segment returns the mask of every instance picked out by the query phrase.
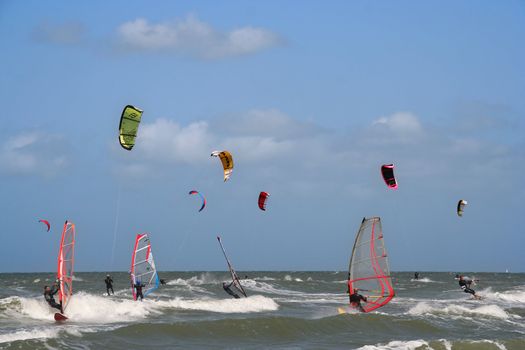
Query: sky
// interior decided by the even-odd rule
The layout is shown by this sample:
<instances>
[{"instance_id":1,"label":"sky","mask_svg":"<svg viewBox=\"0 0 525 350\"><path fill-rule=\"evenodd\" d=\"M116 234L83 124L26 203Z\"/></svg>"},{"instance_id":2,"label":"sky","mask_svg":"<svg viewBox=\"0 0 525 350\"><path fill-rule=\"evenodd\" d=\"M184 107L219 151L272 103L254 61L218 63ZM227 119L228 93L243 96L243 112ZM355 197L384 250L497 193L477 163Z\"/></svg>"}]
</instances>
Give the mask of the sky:
<instances>
[{"instance_id":1,"label":"sky","mask_svg":"<svg viewBox=\"0 0 525 350\"><path fill-rule=\"evenodd\" d=\"M184 1L4 1L0 1L0 106L0 211L3 245L0 257L0 272L54 271L62 225L66 219L76 223L76 271L128 271L136 233L148 232L159 270L223 270L227 267L215 237L219 234L237 270L346 270L356 233L363 217L380 216L392 271L525 271L524 245L525 103L525 3L521 1ZM117 135L121 111L128 103L144 110L135 148L129 152L120 147ZM213 150L230 150L236 164L230 180L224 183L219 159L209 156ZM380 165L394 163L399 189L389 190L380 175ZM271 193L266 213L257 208L259 191ZM200 212L198 198L187 193L196 189L207 197L207 208ZM469 201L463 217L455 215L458 199ZM48 233L38 219L48 219L53 227Z\"/></svg>"}]
</instances>

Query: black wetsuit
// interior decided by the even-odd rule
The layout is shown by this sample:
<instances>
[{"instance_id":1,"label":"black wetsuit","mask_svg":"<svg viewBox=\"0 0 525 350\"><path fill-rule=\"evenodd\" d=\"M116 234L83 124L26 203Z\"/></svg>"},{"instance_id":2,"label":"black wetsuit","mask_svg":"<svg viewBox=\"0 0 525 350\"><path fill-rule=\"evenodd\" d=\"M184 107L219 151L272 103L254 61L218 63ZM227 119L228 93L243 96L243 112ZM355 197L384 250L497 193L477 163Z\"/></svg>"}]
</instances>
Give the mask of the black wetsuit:
<instances>
[{"instance_id":1,"label":"black wetsuit","mask_svg":"<svg viewBox=\"0 0 525 350\"><path fill-rule=\"evenodd\" d=\"M142 301L144 297L143 294L142 289L144 286L143 284L139 283L138 283L134 285L134 287L136 291L136 299L134 300L138 300L140 298L141 302Z\"/></svg>"},{"instance_id":2,"label":"black wetsuit","mask_svg":"<svg viewBox=\"0 0 525 350\"><path fill-rule=\"evenodd\" d=\"M164 279L160 279L161 286L162 285L166 285L166 281Z\"/></svg>"},{"instance_id":3,"label":"black wetsuit","mask_svg":"<svg viewBox=\"0 0 525 350\"><path fill-rule=\"evenodd\" d=\"M45 299L50 306L59 310L62 312L61 308L61 304L56 303L54 296L60 289L60 287L56 285L52 287L49 292L45 291L44 294Z\"/></svg>"},{"instance_id":4,"label":"black wetsuit","mask_svg":"<svg viewBox=\"0 0 525 350\"><path fill-rule=\"evenodd\" d=\"M460 278L458 283L459 283L460 288L466 293L468 293L474 295L477 293L472 289L470 288L472 281L467 279L462 279Z\"/></svg>"},{"instance_id":5,"label":"black wetsuit","mask_svg":"<svg viewBox=\"0 0 525 350\"><path fill-rule=\"evenodd\" d=\"M105 282L108 296L110 295L110 291L111 289L111 294L114 294L113 286L112 285L113 281L111 277L108 276L104 281Z\"/></svg>"},{"instance_id":6,"label":"black wetsuit","mask_svg":"<svg viewBox=\"0 0 525 350\"><path fill-rule=\"evenodd\" d=\"M419 279L419 274L417 271L414 275L414 279L417 280Z\"/></svg>"},{"instance_id":7,"label":"black wetsuit","mask_svg":"<svg viewBox=\"0 0 525 350\"><path fill-rule=\"evenodd\" d=\"M230 295L237 299L237 298L241 298L236 293L231 290L231 286L233 285L233 282L228 285L225 283L223 283L223 289Z\"/></svg>"},{"instance_id":8,"label":"black wetsuit","mask_svg":"<svg viewBox=\"0 0 525 350\"><path fill-rule=\"evenodd\" d=\"M364 310L361 304L361 301L367 302L367 298L357 293L356 293L349 295L349 299L351 306L352 306L359 309L360 311L364 312Z\"/></svg>"}]
</instances>

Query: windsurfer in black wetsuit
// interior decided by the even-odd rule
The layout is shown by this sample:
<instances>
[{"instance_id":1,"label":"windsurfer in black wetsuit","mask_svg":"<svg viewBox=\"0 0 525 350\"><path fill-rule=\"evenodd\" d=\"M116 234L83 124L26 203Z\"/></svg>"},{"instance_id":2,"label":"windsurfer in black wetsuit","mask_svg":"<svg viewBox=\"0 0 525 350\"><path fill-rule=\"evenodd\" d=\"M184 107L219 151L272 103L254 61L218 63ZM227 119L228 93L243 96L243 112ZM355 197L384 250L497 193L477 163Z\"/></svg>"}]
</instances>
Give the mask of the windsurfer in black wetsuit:
<instances>
[{"instance_id":1,"label":"windsurfer in black wetsuit","mask_svg":"<svg viewBox=\"0 0 525 350\"><path fill-rule=\"evenodd\" d=\"M138 279L134 285L134 287L136 291L136 296L135 300L138 300L140 297L140 301L142 301L144 297L143 294L142 289L145 285L141 283L140 279L139 281Z\"/></svg>"},{"instance_id":2,"label":"windsurfer in black wetsuit","mask_svg":"<svg viewBox=\"0 0 525 350\"><path fill-rule=\"evenodd\" d=\"M417 280L419 279L419 272L415 272L414 275L414 279Z\"/></svg>"},{"instance_id":3,"label":"windsurfer in black wetsuit","mask_svg":"<svg viewBox=\"0 0 525 350\"><path fill-rule=\"evenodd\" d=\"M104 281L105 282L108 296L110 295L110 291L111 289L111 294L115 295L114 294L113 285L113 281L110 275L108 274L107 273L106 278Z\"/></svg>"},{"instance_id":4,"label":"windsurfer in black wetsuit","mask_svg":"<svg viewBox=\"0 0 525 350\"><path fill-rule=\"evenodd\" d=\"M231 290L231 286L232 286L234 282L233 281L229 284L228 284L225 282L224 281L222 285L224 290L230 295L237 299L241 297Z\"/></svg>"},{"instance_id":5,"label":"windsurfer in black wetsuit","mask_svg":"<svg viewBox=\"0 0 525 350\"><path fill-rule=\"evenodd\" d=\"M59 281L57 280L53 286L53 289L48 286L44 286L44 296L46 301L50 306L59 310L62 312L61 305L61 304L56 303L54 296L60 289Z\"/></svg>"},{"instance_id":6,"label":"windsurfer in black wetsuit","mask_svg":"<svg viewBox=\"0 0 525 350\"><path fill-rule=\"evenodd\" d=\"M480 298L473 289L470 288L472 283L473 283L473 280L465 276L461 275L459 275L459 280L458 282L461 289L466 293L472 294L474 298L479 299L481 299Z\"/></svg>"},{"instance_id":7,"label":"windsurfer in black wetsuit","mask_svg":"<svg viewBox=\"0 0 525 350\"><path fill-rule=\"evenodd\" d=\"M351 306L358 309L362 312L366 312L365 311L361 304L361 301L367 302L367 298L363 296L358 293L358 289L353 289L353 293L349 295L349 299Z\"/></svg>"}]
</instances>

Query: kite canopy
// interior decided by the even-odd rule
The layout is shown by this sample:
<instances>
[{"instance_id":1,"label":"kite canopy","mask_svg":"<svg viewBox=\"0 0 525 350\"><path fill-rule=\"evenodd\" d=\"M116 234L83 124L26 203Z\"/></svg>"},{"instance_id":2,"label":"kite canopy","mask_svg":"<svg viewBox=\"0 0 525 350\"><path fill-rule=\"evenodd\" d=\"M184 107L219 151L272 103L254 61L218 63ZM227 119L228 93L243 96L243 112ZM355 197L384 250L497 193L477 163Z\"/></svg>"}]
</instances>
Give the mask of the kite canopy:
<instances>
[{"instance_id":1,"label":"kite canopy","mask_svg":"<svg viewBox=\"0 0 525 350\"><path fill-rule=\"evenodd\" d=\"M457 215L461 217L463 215L464 209L464 207L469 203L466 200L460 199L457 205Z\"/></svg>"},{"instance_id":2,"label":"kite canopy","mask_svg":"<svg viewBox=\"0 0 525 350\"><path fill-rule=\"evenodd\" d=\"M270 195L266 192L260 192L259 198L258 201L258 205L261 210L265 211L266 209L266 204L268 199Z\"/></svg>"},{"instance_id":3,"label":"kite canopy","mask_svg":"<svg viewBox=\"0 0 525 350\"><path fill-rule=\"evenodd\" d=\"M348 290L351 294L355 288L359 291L363 291L368 300L362 304L363 312L369 312L387 304L395 295L391 280L387 255L384 245L381 222L379 217L373 217L368 219L364 218L357 234L353 248L349 266L348 283Z\"/></svg>"},{"instance_id":4,"label":"kite canopy","mask_svg":"<svg viewBox=\"0 0 525 350\"><path fill-rule=\"evenodd\" d=\"M143 111L131 105L127 105L124 109L121 116L119 128L119 141L121 146L125 149L129 151L132 149L135 144L135 140L137 136L138 129Z\"/></svg>"},{"instance_id":5,"label":"kite canopy","mask_svg":"<svg viewBox=\"0 0 525 350\"><path fill-rule=\"evenodd\" d=\"M195 190L191 190L189 193L189 195L196 195L200 196L201 200L202 200L202 204L200 209L199 210L200 213L205 207L206 205L206 200L204 196L202 194Z\"/></svg>"},{"instance_id":6,"label":"kite canopy","mask_svg":"<svg viewBox=\"0 0 525 350\"><path fill-rule=\"evenodd\" d=\"M59 251L58 258L57 278L60 282L59 299L61 303L61 312L64 313L69 303L72 293L72 283L73 277L74 257L75 235L75 224L66 221L63 229Z\"/></svg>"},{"instance_id":7,"label":"kite canopy","mask_svg":"<svg viewBox=\"0 0 525 350\"><path fill-rule=\"evenodd\" d=\"M387 186L392 189L397 189L398 187L397 182L394 175L394 164L389 164L385 165L382 165L381 169L381 173L384 180Z\"/></svg>"},{"instance_id":8,"label":"kite canopy","mask_svg":"<svg viewBox=\"0 0 525 350\"><path fill-rule=\"evenodd\" d=\"M38 220L38 222L40 222L46 225L47 227L47 232L51 231L50 230L50 225L49 221L42 219Z\"/></svg>"},{"instance_id":9,"label":"kite canopy","mask_svg":"<svg viewBox=\"0 0 525 350\"><path fill-rule=\"evenodd\" d=\"M211 156L215 157L219 157L223 166L224 172L224 181L227 181L230 177L233 170L234 165L233 160L231 153L225 150L226 151L212 151Z\"/></svg>"}]
</instances>

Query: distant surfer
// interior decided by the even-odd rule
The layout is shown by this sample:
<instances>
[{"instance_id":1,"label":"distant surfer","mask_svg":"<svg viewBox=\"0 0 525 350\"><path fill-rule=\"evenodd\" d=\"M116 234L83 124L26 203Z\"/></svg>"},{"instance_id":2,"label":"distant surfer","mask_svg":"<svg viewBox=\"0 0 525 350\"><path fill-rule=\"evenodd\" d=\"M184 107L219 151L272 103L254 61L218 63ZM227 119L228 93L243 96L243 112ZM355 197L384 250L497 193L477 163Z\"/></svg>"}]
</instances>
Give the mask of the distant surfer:
<instances>
[{"instance_id":1,"label":"distant surfer","mask_svg":"<svg viewBox=\"0 0 525 350\"><path fill-rule=\"evenodd\" d=\"M48 286L44 286L44 295L45 299L50 306L59 310L62 312L61 304L56 303L54 296L60 289L59 281L57 280L53 286L53 289Z\"/></svg>"},{"instance_id":2,"label":"distant surfer","mask_svg":"<svg viewBox=\"0 0 525 350\"><path fill-rule=\"evenodd\" d=\"M113 281L110 275L108 274L107 273L106 278L104 281L105 282L108 296L110 295L110 291L111 289L111 294L114 295L113 285Z\"/></svg>"},{"instance_id":3,"label":"distant surfer","mask_svg":"<svg viewBox=\"0 0 525 350\"><path fill-rule=\"evenodd\" d=\"M415 280L419 280L419 272L415 272L414 274L414 278Z\"/></svg>"},{"instance_id":4,"label":"distant surfer","mask_svg":"<svg viewBox=\"0 0 525 350\"><path fill-rule=\"evenodd\" d=\"M164 279L160 279L160 284L162 285L166 285L167 284L165 280Z\"/></svg>"},{"instance_id":5,"label":"distant surfer","mask_svg":"<svg viewBox=\"0 0 525 350\"><path fill-rule=\"evenodd\" d=\"M224 290L230 295L237 299L241 297L231 290L231 286L232 286L234 282L233 281L229 284L228 284L225 282L224 281L222 285Z\"/></svg>"},{"instance_id":6,"label":"distant surfer","mask_svg":"<svg viewBox=\"0 0 525 350\"><path fill-rule=\"evenodd\" d=\"M137 300L140 298L141 302L142 301L144 297L143 294L142 289L145 285L142 284L140 280L136 280L138 281L134 284L134 287L136 291L136 296L135 300Z\"/></svg>"},{"instance_id":7,"label":"distant surfer","mask_svg":"<svg viewBox=\"0 0 525 350\"><path fill-rule=\"evenodd\" d=\"M367 298L358 293L358 289L353 289L353 293L349 295L349 299L351 306L358 309L362 312L366 312L365 311L361 304L361 301L367 302Z\"/></svg>"},{"instance_id":8,"label":"distant surfer","mask_svg":"<svg viewBox=\"0 0 525 350\"><path fill-rule=\"evenodd\" d=\"M461 289L466 293L472 294L475 299L481 299L471 287L473 280L466 276L460 275L456 275L456 278L459 278L458 282Z\"/></svg>"}]
</instances>

